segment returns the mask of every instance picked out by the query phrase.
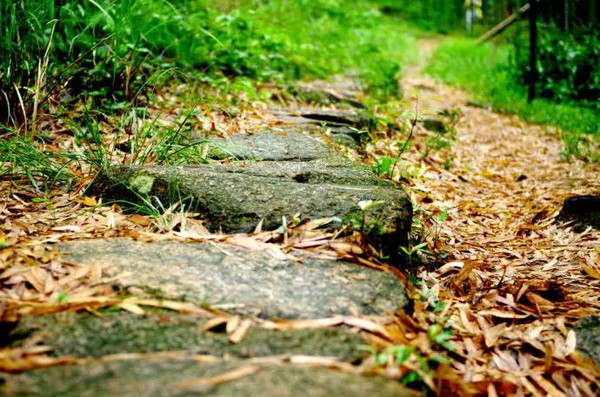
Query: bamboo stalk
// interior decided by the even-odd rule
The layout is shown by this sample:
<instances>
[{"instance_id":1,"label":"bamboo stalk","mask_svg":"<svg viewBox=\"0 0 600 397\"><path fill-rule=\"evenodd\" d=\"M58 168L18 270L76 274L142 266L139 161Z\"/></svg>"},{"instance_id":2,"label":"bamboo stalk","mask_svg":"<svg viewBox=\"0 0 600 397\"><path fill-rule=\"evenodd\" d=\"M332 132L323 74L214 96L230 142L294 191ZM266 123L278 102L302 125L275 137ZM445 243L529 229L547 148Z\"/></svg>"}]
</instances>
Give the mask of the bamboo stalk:
<instances>
[{"instance_id":1,"label":"bamboo stalk","mask_svg":"<svg viewBox=\"0 0 600 397\"><path fill-rule=\"evenodd\" d=\"M518 20L521 15L529 11L531 7L530 3L526 3L522 7L498 24L477 39L476 43L480 44L485 42L499 34L503 31L509 26L513 23ZM536 1L539 2L539 0Z\"/></svg>"}]
</instances>

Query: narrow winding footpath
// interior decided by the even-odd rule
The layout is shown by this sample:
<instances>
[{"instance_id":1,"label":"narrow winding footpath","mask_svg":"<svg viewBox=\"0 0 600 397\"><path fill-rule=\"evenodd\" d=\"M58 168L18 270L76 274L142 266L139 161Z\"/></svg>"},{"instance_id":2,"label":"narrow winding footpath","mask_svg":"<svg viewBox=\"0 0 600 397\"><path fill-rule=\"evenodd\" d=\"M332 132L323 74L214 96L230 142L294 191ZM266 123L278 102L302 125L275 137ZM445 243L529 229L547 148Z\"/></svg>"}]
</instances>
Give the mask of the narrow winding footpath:
<instances>
[{"instance_id":1,"label":"narrow winding footpath","mask_svg":"<svg viewBox=\"0 0 600 397\"><path fill-rule=\"evenodd\" d=\"M561 157L562 143L559 131L526 123L513 116L498 114L486 109L468 106L470 95L435 82L416 67L409 71L403 83L406 92L418 91L418 96L412 98L413 106L417 103L421 113L430 114L461 108L462 115L455 127L457 136L449 150L438 152L422 161L416 152L411 153L411 163L424 170L411 189L413 202L434 214L446 209L449 217L432 225L430 244L447 252L452 260L433 272L421 274L423 278L439 288L441 298L453 303L448 310L456 336L457 354L461 357L454 366L468 382L493 395L519 391L539 395L593 395L598 385L598 371L575 351L576 346L600 360L597 317L600 313L600 231L592 228L581 230L558 223L556 218L566 197L579 194L594 194L600 191L600 167L596 164ZM423 46L428 53L433 45L429 42Z\"/></svg>"}]
</instances>

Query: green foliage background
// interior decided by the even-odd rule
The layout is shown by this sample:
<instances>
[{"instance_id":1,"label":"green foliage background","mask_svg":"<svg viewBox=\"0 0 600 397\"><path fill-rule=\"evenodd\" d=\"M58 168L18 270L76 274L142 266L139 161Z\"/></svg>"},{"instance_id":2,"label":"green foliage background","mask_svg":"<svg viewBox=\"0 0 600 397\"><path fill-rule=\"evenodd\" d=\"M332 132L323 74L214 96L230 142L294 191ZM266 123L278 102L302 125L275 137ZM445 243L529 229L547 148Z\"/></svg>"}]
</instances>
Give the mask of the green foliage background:
<instances>
[{"instance_id":1,"label":"green foliage background","mask_svg":"<svg viewBox=\"0 0 600 397\"><path fill-rule=\"evenodd\" d=\"M304 78L316 78L351 71L360 75L374 94L383 98L398 93L395 78L402 64L410 59L411 39L396 19L382 14L373 2L360 0L350 6L341 0L208 1L196 0L83 0L6 0L0 7L0 88L3 94L0 98L0 120L5 122L14 117L17 101L29 102L35 86L39 65L43 65L45 50L49 44L47 78L49 87L56 93L63 91L74 97L83 93L104 101L117 101L130 99L156 71L176 69L210 83L223 79L250 78L259 81L283 81Z\"/></svg>"}]
</instances>

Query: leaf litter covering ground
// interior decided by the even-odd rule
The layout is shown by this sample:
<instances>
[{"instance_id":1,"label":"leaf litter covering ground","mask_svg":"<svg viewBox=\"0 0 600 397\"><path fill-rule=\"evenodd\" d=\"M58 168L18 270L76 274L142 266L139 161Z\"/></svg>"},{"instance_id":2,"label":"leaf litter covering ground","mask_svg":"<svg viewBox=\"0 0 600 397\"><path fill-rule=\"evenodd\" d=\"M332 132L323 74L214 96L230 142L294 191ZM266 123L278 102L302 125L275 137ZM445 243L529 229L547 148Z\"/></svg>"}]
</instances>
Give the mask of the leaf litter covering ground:
<instances>
[{"instance_id":1,"label":"leaf litter covering ground","mask_svg":"<svg viewBox=\"0 0 600 397\"><path fill-rule=\"evenodd\" d=\"M420 156L418 143L412 149L404 165L414 170L411 191L413 202L431 216L422 219L430 251L448 255L448 262L435 271L424 272L419 275L450 306L445 309L455 336L452 369L459 373L471 392L491 394L574 395L597 395L600 373L596 367L575 350L577 336L570 326L579 318L600 313L600 232L591 228L577 234L572 228L554 222L564 199L570 195L598 192L599 166L575 160L565 161L560 159L561 143L559 132L524 123L516 118L464 106L468 98L461 93L420 76L408 76L404 86L419 89L418 98L412 98L413 104L418 103L423 112L430 113L461 107L463 114L456 127L458 135L451 149L437 152L424 159ZM370 148L373 156L389 156L398 151L393 142L379 141ZM449 214L444 221L432 216L445 212ZM423 129L416 134L428 134Z\"/></svg>"},{"instance_id":2,"label":"leaf litter covering ground","mask_svg":"<svg viewBox=\"0 0 600 397\"><path fill-rule=\"evenodd\" d=\"M578 234L553 222L564 196L593 191L597 167L588 163L559 161L560 141L556 133L480 109L464 108L465 95L421 78L408 77L404 85L419 88L419 112L433 113L462 106L463 117L456 126L459 136L450 148L421 156L430 133L417 126L414 145L406 153L393 178L411 181L410 190L430 252L448 257L441 268L419 274L429 287L426 295L423 286L408 286L414 300L409 313L398 313L387 318L350 316L316 320L272 321L245 319L179 302L159 301L137 297L124 300L113 286L119 276L100 266L82 266L61 260L53 244L72 239L125 237L146 241L169 239L235 244L266 251L279 258L296 249L310 249L330 258L340 257L373 267L394 270L370 257L359 236L345 237L325 230L327 219L299 222L281 221L288 226L274 232L262 231L259 224L254 234L233 236L210 234L198 219L174 205L164 216L125 215L118 205L103 206L81 192L57 195L48 201L31 202L36 193L3 181L0 209L0 245L0 320L12 322L23 316L74 310L96 311L113 306L141 315L146 307L160 307L211 318L202 331L208 332L223 328L232 343L241 341L252 325L281 330L341 326L360 331L379 352L389 352L401 345L412 347L401 360L392 354L375 355L358 369L320 357L272 358L284 362L326 366L349 371L375 371L402 380L411 372L419 374L426 386L440 394L594 395L598 390L599 371L575 350L576 336L569 326L579 317L600 312L599 232L590 229ZM50 356L40 341L32 340L22 347L0 350L0 370L14 371L79 362L86 359ZM366 150L367 161L400 153L398 138L376 139ZM198 119L205 130L227 131L225 116ZM435 338L443 325L450 325L454 334L451 352ZM251 365L247 370L199 383L233 379L255 372ZM239 122L232 132L254 129L258 122ZM244 112L244 117L264 118L264 108ZM432 310L439 299L448 303L441 311ZM449 214L444 221L439 221L445 210ZM407 276L394 272L405 281Z\"/></svg>"}]
</instances>

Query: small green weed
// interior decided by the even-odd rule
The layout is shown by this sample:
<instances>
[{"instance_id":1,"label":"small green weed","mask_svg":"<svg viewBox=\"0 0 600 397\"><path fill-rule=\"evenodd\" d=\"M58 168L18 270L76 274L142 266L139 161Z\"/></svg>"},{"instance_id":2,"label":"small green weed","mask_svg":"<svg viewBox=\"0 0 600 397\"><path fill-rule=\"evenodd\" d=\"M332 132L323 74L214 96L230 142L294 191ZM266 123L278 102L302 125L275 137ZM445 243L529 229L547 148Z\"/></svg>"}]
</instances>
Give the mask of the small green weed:
<instances>
[{"instance_id":1,"label":"small green weed","mask_svg":"<svg viewBox=\"0 0 600 397\"><path fill-rule=\"evenodd\" d=\"M384 230L384 226L383 222L375 219L367 220L367 213L375 207L386 204L384 201L363 200L356 203L360 211L359 213L349 215L342 219L342 222L351 226L352 230L359 231L363 237L369 235L374 235L378 236L383 234Z\"/></svg>"},{"instance_id":2,"label":"small green weed","mask_svg":"<svg viewBox=\"0 0 600 397\"><path fill-rule=\"evenodd\" d=\"M450 356L457 349L451 341L454 337L447 314L448 304L438 299L438 288L428 288L426 284L412 277L414 287L421 287L415 293L411 294L412 304L412 315L402 312L397 314L396 320L399 325L398 329L402 331L393 343L374 353L376 367L388 369L387 373L393 374L404 384L414 388L423 390L425 395L431 394L436 388L437 371L441 368L451 364Z\"/></svg>"},{"instance_id":3,"label":"small green weed","mask_svg":"<svg viewBox=\"0 0 600 397\"><path fill-rule=\"evenodd\" d=\"M65 304L69 302L71 299L68 295L61 291L61 292L58 293L56 297L56 301L61 304Z\"/></svg>"},{"instance_id":4,"label":"small green weed","mask_svg":"<svg viewBox=\"0 0 600 397\"><path fill-rule=\"evenodd\" d=\"M70 166L77 166L77 156L72 153L57 153L47 149L45 142L32 138L22 136L17 132L9 132L4 135L0 142L0 178L7 177L14 180L25 179L39 193L45 193L50 191L58 185L69 185L75 180Z\"/></svg>"},{"instance_id":5,"label":"small green weed","mask_svg":"<svg viewBox=\"0 0 600 397\"><path fill-rule=\"evenodd\" d=\"M397 157L389 157L385 156L377 159L376 158L376 162L373 167L373 170L377 175L382 176L382 175L388 178L393 178L393 173L395 166L401 159Z\"/></svg>"},{"instance_id":6,"label":"small green weed","mask_svg":"<svg viewBox=\"0 0 600 397\"><path fill-rule=\"evenodd\" d=\"M424 259L433 255L429 250L426 249L428 244L425 242L414 245L411 244L407 247L399 247L404 255L408 267L412 268L421 264L427 259Z\"/></svg>"}]
</instances>

